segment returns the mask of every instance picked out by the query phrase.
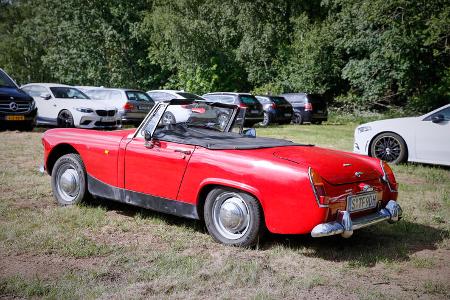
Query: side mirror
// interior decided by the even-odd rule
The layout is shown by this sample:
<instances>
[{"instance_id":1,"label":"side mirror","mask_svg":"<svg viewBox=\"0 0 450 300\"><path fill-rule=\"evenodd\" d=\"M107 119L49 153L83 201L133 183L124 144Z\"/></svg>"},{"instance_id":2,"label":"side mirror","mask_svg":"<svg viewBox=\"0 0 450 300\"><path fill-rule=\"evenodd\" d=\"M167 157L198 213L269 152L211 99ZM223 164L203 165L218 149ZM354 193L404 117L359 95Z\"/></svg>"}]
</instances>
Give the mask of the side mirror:
<instances>
[{"instance_id":1,"label":"side mirror","mask_svg":"<svg viewBox=\"0 0 450 300\"><path fill-rule=\"evenodd\" d=\"M245 129L243 132L244 135L247 136L254 138L256 138L256 130L253 128L248 128L250 129Z\"/></svg>"},{"instance_id":2,"label":"side mirror","mask_svg":"<svg viewBox=\"0 0 450 300\"><path fill-rule=\"evenodd\" d=\"M432 116L431 120L432 120L433 123L439 123L444 121L445 119L444 115L440 114Z\"/></svg>"},{"instance_id":3,"label":"side mirror","mask_svg":"<svg viewBox=\"0 0 450 300\"><path fill-rule=\"evenodd\" d=\"M49 100L51 97L52 96L48 93L43 93L39 96L42 98L46 100Z\"/></svg>"},{"instance_id":4,"label":"side mirror","mask_svg":"<svg viewBox=\"0 0 450 300\"><path fill-rule=\"evenodd\" d=\"M145 141L150 142L152 140L152 136L150 131L146 130L144 130L144 137Z\"/></svg>"}]
</instances>

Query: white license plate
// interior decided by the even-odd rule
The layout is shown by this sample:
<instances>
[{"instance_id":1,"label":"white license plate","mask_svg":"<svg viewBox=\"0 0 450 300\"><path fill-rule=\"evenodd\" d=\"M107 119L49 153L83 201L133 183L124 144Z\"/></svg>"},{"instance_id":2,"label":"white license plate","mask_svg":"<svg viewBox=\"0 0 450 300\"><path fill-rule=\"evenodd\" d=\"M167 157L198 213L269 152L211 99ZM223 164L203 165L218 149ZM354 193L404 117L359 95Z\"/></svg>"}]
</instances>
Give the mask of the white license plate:
<instances>
[{"instance_id":1,"label":"white license plate","mask_svg":"<svg viewBox=\"0 0 450 300\"><path fill-rule=\"evenodd\" d=\"M347 209L349 212L353 212L358 211L369 209L376 207L377 203L377 194L378 193L374 192L373 193L369 193L358 195L352 195L347 198Z\"/></svg>"},{"instance_id":2,"label":"white license plate","mask_svg":"<svg viewBox=\"0 0 450 300\"><path fill-rule=\"evenodd\" d=\"M292 115L289 113L285 113L284 116L286 117L290 117Z\"/></svg>"},{"instance_id":3,"label":"white license plate","mask_svg":"<svg viewBox=\"0 0 450 300\"><path fill-rule=\"evenodd\" d=\"M260 112L257 110L251 110L251 113L253 114L257 114Z\"/></svg>"},{"instance_id":4,"label":"white license plate","mask_svg":"<svg viewBox=\"0 0 450 300\"><path fill-rule=\"evenodd\" d=\"M113 117L102 117L101 120L103 122L111 122L115 121L115 118Z\"/></svg>"}]
</instances>

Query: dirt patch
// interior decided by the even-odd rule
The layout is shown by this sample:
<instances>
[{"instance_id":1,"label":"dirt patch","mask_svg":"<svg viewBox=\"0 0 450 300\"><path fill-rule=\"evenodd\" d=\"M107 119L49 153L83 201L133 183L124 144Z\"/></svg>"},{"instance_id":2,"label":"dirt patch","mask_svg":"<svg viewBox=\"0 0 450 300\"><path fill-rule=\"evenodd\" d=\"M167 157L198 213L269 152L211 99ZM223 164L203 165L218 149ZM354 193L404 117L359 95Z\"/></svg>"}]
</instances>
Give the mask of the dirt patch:
<instances>
[{"instance_id":1,"label":"dirt patch","mask_svg":"<svg viewBox=\"0 0 450 300\"><path fill-rule=\"evenodd\" d=\"M28 253L13 255L7 255L1 254L4 251L0 251L1 257L0 262L0 278L6 278L12 276L19 276L30 279L34 278L47 279L57 278L61 275L70 271L83 271L97 268L103 264L103 257L95 257L76 259L78 258L63 257L56 255L41 255Z\"/></svg>"}]
</instances>

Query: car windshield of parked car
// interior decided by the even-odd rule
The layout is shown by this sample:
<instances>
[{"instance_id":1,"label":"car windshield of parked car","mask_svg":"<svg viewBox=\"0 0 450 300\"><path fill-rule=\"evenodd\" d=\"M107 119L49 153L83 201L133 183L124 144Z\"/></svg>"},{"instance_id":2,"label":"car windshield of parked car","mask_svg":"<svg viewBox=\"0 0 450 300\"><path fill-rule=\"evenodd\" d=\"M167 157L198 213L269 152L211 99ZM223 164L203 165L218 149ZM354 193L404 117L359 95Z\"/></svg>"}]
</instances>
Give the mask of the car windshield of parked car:
<instances>
[{"instance_id":1,"label":"car windshield of parked car","mask_svg":"<svg viewBox=\"0 0 450 300\"><path fill-rule=\"evenodd\" d=\"M150 96L143 92L137 91L126 91L126 93L128 100L133 101L143 101L152 102L152 98Z\"/></svg>"},{"instance_id":2,"label":"car windshield of parked car","mask_svg":"<svg viewBox=\"0 0 450 300\"><path fill-rule=\"evenodd\" d=\"M9 87L16 88L16 86L14 82L5 74L1 71L0 72L0 87Z\"/></svg>"},{"instance_id":3,"label":"car windshield of parked car","mask_svg":"<svg viewBox=\"0 0 450 300\"><path fill-rule=\"evenodd\" d=\"M281 97L271 97L271 99L275 104L280 105L284 104L288 104L287 100L285 98Z\"/></svg>"},{"instance_id":4,"label":"car windshield of parked car","mask_svg":"<svg viewBox=\"0 0 450 300\"><path fill-rule=\"evenodd\" d=\"M253 96L247 95L242 95L240 96L240 100L241 100L243 104L248 105L253 105L258 103L257 99Z\"/></svg>"},{"instance_id":5,"label":"car windshield of parked car","mask_svg":"<svg viewBox=\"0 0 450 300\"><path fill-rule=\"evenodd\" d=\"M186 99L203 100L205 99L195 94L184 92L177 92L178 95Z\"/></svg>"},{"instance_id":6,"label":"car windshield of parked car","mask_svg":"<svg viewBox=\"0 0 450 300\"><path fill-rule=\"evenodd\" d=\"M53 94L55 98L61 98L80 99L90 99L88 96L79 90L75 88L69 87L50 87L50 89Z\"/></svg>"}]
</instances>

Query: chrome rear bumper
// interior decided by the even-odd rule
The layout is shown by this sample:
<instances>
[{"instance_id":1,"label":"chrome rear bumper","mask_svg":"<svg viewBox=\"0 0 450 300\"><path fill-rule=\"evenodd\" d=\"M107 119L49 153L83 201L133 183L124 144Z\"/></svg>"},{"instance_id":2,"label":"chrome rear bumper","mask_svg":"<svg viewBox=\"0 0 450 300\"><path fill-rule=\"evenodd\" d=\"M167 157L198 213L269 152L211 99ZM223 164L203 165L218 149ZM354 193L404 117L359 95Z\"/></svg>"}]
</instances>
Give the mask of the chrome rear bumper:
<instances>
[{"instance_id":1,"label":"chrome rear bumper","mask_svg":"<svg viewBox=\"0 0 450 300\"><path fill-rule=\"evenodd\" d=\"M384 209L382 209L375 213L352 220L349 211L343 211L339 212L337 220L333 222L323 223L314 227L311 233L311 237L321 237L340 234L345 238L349 237L353 234L353 230L355 230L375 224L386 220L391 223L396 222L401 218L402 210L399 204L395 200L390 200Z\"/></svg>"}]
</instances>

